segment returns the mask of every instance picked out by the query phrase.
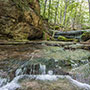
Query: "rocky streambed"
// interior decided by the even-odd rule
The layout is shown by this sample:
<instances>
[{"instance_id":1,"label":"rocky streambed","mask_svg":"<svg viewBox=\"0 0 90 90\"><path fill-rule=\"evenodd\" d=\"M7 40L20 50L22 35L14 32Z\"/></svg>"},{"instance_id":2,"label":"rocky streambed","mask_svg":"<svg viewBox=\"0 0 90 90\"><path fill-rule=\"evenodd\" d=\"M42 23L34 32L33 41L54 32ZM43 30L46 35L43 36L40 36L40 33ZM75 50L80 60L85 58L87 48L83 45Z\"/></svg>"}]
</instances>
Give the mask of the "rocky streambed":
<instances>
[{"instance_id":1,"label":"rocky streambed","mask_svg":"<svg viewBox=\"0 0 90 90\"><path fill-rule=\"evenodd\" d=\"M86 49L81 47L85 45L79 43L67 42L50 42L42 41L34 43L34 42L24 45L0 45L0 90L90 90L90 52L88 48L88 50L84 50Z\"/></svg>"}]
</instances>

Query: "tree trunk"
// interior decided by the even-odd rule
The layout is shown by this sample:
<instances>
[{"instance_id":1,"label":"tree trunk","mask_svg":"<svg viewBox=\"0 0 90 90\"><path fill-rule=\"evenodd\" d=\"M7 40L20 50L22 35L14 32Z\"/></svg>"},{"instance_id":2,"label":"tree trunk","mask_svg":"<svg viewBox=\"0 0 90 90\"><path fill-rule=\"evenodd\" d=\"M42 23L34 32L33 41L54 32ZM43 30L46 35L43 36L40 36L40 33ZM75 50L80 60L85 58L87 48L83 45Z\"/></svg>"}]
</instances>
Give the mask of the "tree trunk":
<instances>
[{"instance_id":1,"label":"tree trunk","mask_svg":"<svg viewBox=\"0 0 90 90\"><path fill-rule=\"evenodd\" d=\"M45 0L44 10L43 15L45 19L46 8L47 2L47 0Z\"/></svg>"},{"instance_id":2,"label":"tree trunk","mask_svg":"<svg viewBox=\"0 0 90 90\"><path fill-rule=\"evenodd\" d=\"M49 4L48 13L48 19L51 19L50 18L50 10L51 6L50 8L51 4L51 0L49 0ZM48 21L49 21L50 20L48 20Z\"/></svg>"},{"instance_id":3,"label":"tree trunk","mask_svg":"<svg viewBox=\"0 0 90 90\"><path fill-rule=\"evenodd\" d=\"M61 0L61 4L60 13L60 25L62 22L62 2Z\"/></svg>"},{"instance_id":4,"label":"tree trunk","mask_svg":"<svg viewBox=\"0 0 90 90\"><path fill-rule=\"evenodd\" d=\"M59 4L59 0L58 0L55 13L55 18L54 22L56 25L57 19L57 15Z\"/></svg>"},{"instance_id":5,"label":"tree trunk","mask_svg":"<svg viewBox=\"0 0 90 90\"><path fill-rule=\"evenodd\" d=\"M65 8L63 20L63 25L65 25L66 16L67 10L67 4L68 0L66 0L65 3Z\"/></svg>"},{"instance_id":6,"label":"tree trunk","mask_svg":"<svg viewBox=\"0 0 90 90\"><path fill-rule=\"evenodd\" d=\"M89 21L90 19L90 0L88 0L89 8Z\"/></svg>"}]
</instances>

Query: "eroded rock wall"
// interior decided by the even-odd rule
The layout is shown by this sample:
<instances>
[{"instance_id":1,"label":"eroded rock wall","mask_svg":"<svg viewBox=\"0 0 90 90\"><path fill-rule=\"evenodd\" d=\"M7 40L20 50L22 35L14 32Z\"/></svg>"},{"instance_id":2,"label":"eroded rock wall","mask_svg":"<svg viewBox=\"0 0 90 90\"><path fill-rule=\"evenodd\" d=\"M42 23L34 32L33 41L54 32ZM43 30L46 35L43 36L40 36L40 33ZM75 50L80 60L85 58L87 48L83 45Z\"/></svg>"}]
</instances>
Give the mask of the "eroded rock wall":
<instances>
[{"instance_id":1,"label":"eroded rock wall","mask_svg":"<svg viewBox=\"0 0 90 90\"><path fill-rule=\"evenodd\" d=\"M43 22L41 18L40 17L40 10L39 1L37 0L0 0L0 40L17 40L15 41L23 40L27 40L38 39L42 38L43 34Z\"/></svg>"}]
</instances>

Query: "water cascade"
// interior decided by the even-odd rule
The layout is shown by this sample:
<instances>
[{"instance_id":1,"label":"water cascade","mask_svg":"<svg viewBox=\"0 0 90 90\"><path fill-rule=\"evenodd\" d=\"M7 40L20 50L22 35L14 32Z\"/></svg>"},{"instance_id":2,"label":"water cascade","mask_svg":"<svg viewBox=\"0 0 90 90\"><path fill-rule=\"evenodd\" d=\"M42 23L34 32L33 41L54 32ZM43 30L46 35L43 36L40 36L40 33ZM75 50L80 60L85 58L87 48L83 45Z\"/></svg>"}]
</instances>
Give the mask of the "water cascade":
<instances>
[{"instance_id":1,"label":"water cascade","mask_svg":"<svg viewBox=\"0 0 90 90\"><path fill-rule=\"evenodd\" d=\"M65 80L71 84L69 85L71 85L77 88L76 90L90 90L90 86L89 83L83 82L79 80L83 78L79 78L82 76L79 77L79 75L75 77L73 73L72 72L74 71L68 71L68 69L66 68L66 71L64 71L65 67L68 67L68 66L72 68L72 70L76 68L77 66L79 69L83 67L81 65L87 64L86 65L85 71L86 69L89 73L90 70L89 65L87 65L89 62L90 61L86 58L81 59L79 54L79 57L77 54L78 58L74 60L69 57L66 57L66 59L58 60L58 58L52 59L54 58L48 58L50 59L45 58L44 61L41 57L38 62L38 59L30 61L29 60L25 61L26 62L21 64L23 65L18 66L12 74L13 74L13 79L10 78L8 74L4 74L7 76L5 77L1 77L1 73L0 76L0 90L17 90L17 89L22 87L21 84L22 81L25 80L32 80L30 81L34 80L49 81L57 81L61 79ZM65 50L57 48L59 49L56 50L56 46L55 49L56 51L52 50L53 55L55 58L54 53L57 54L62 52L63 54L61 54L62 56L65 52ZM70 55L75 51L71 52L69 50ZM82 69L81 72L85 70L84 69ZM82 54L82 50L81 52L78 53ZM88 57L88 52L87 55L85 57ZM60 59L60 54L59 56ZM67 49L66 51L68 51ZM82 55L84 56L84 54ZM68 55L68 52L67 53ZM77 60L78 59L80 60ZM83 76L83 73L82 74Z\"/></svg>"},{"instance_id":2,"label":"water cascade","mask_svg":"<svg viewBox=\"0 0 90 90\"><path fill-rule=\"evenodd\" d=\"M59 78L62 79L67 79L70 83L76 87L77 87L77 90L90 90L90 85L83 83L77 81L73 79L69 76L65 75L21 75L16 77L9 83L8 83L4 86L0 88L0 90L17 90L15 89L20 88L19 81L20 80L25 78L29 79L33 80L32 79L36 80L40 80L47 81L47 80L50 81L58 80Z\"/></svg>"}]
</instances>

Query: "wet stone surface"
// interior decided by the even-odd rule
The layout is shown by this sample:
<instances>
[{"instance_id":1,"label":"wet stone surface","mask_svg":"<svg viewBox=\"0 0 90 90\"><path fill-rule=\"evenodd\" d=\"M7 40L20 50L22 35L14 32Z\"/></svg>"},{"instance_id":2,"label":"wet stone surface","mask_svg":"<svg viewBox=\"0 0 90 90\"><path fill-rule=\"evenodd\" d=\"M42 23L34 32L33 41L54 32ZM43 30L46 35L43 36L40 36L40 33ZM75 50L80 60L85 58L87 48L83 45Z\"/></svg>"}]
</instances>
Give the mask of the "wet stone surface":
<instances>
[{"instance_id":1,"label":"wet stone surface","mask_svg":"<svg viewBox=\"0 0 90 90\"><path fill-rule=\"evenodd\" d=\"M90 79L89 65L87 68L83 67L82 69L82 67L90 62L89 57L90 59L90 51L85 50L81 49L77 49L73 50L69 49L68 50L61 46L49 46L45 44L40 45L36 44L35 45L31 44L33 45L19 45L11 46L13 45L5 46L0 46L0 78L2 82L0 82L1 86L0 87L4 85L8 82L10 82L16 77L22 75L57 75L64 75L62 76L68 75L77 80L84 83L90 84ZM81 90L79 89L74 89L76 88L72 86L74 85L69 84L67 80L61 79L57 81L51 82L43 82L41 85L41 82L33 80L25 80L23 77L22 82L20 82L20 85L22 85L22 88L19 90L29 90L31 87L31 90L49 90L53 90L54 87L56 90L66 90L67 87L68 87L68 90ZM41 87L35 87L35 85L39 85ZM43 87L44 83L46 85ZM26 84L26 86L28 87L24 88ZM83 71L87 71L87 75L86 72ZM50 86L50 89L49 88L48 86ZM64 86L68 86L66 87ZM1 88L0 90L2 90ZM83 88L82 90L84 90ZM79 69L76 69L77 68ZM56 86L53 86L54 85Z\"/></svg>"}]
</instances>

